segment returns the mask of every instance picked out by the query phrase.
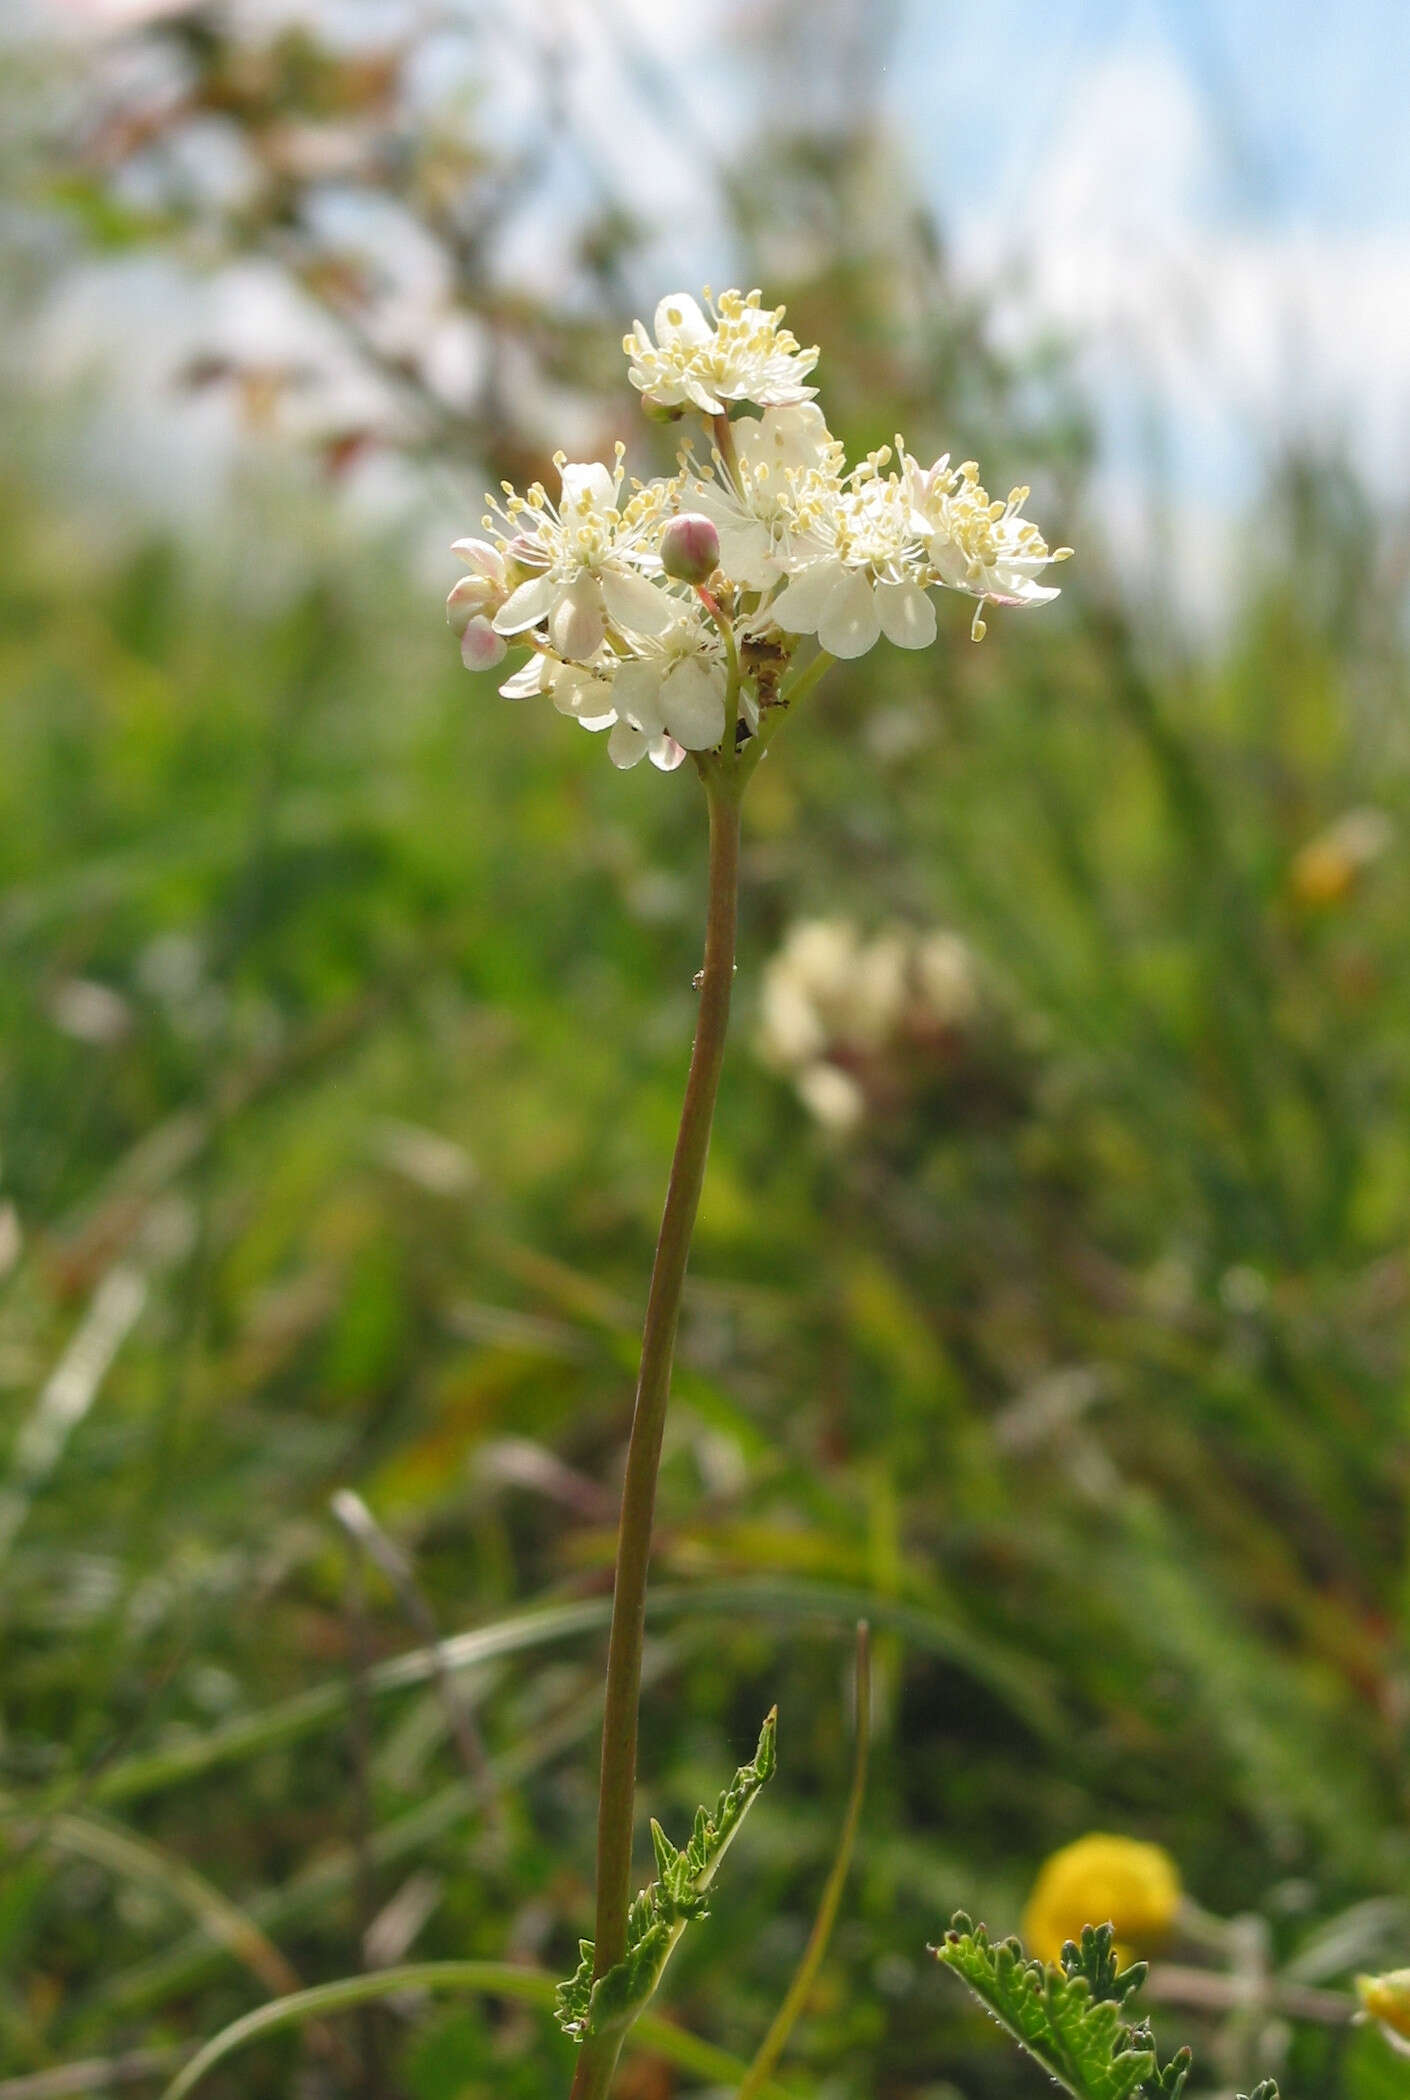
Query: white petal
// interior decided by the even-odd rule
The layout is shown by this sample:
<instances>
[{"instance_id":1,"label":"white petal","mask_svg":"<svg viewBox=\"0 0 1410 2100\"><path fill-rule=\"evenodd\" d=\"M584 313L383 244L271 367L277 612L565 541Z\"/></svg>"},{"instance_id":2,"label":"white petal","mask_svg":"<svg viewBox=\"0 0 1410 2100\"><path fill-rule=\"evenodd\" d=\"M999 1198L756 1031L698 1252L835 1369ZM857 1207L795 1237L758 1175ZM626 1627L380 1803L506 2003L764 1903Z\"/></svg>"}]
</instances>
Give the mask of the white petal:
<instances>
[{"instance_id":1,"label":"white petal","mask_svg":"<svg viewBox=\"0 0 1410 2100\"><path fill-rule=\"evenodd\" d=\"M659 734L664 727L660 706L661 675L655 665L647 661L636 660L623 664L617 672L613 685L614 703L618 713L650 735Z\"/></svg>"},{"instance_id":2,"label":"white petal","mask_svg":"<svg viewBox=\"0 0 1410 2100\"><path fill-rule=\"evenodd\" d=\"M752 589L766 589L779 573L779 565L772 555L770 533L762 524L727 521L718 525L722 567L733 580Z\"/></svg>"},{"instance_id":3,"label":"white petal","mask_svg":"<svg viewBox=\"0 0 1410 2100\"><path fill-rule=\"evenodd\" d=\"M1024 577L999 579L1007 588L987 590L983 596L996 605L1019 608L1049 602L1060 594L1060 587L1044 586Z\"/></svg>"},{"instance_id":4,"label":"white petal","mask_svg":"<svg viewBox=\"0 0 1410 2100\"><path fill-rule=\"evenodd\" d=\"M681 394L704 413L711 416L724 413L724 402L699 379L687 374L680 383Z\"/></svg>"},{"instance_id":5,"label":"white petal","mask_svg":"<svg viewBox=\"0 0 1410 2100\"><path fill-rule=\"evenodd\" d=\"M547 660L536 651L529 661L502 683L498 690L501 696L516 699L538 694L543 691Z\"/></svg>"},{"instance_id":6,"label":"white petal","mask_svg":"<svg viewBox=\"0 0 1410 2100\"><path fill-rule=\"evenodd\" d=\"M687 293L666 295L658 304L653 318L657 344L678 342L690 346L700 346L711 341L713 331L695 300Z\"/></svg>"},{"instance_id":7,"label":"white petal","mask_svg":"<svg viewBox=\"0 0 1410 2100\"><path fill-rule=\"evenodd\" d=\"M558 598L549 621L549 630L554 646L562 656L576 663L583 663L594 655L603 642L606 625L601 588L596 578L585 572L581 572Z\"/></svg>"},{"instance_id":8,"label":"white petal","mask_svg":"<svg viewBox=\"0 0 1410 2100\"><path fill-rule=\"evenodd\" d=\"M601 575L601 589L608 616L620 626L636 632L650 635L662 633L675 616L677 607L665 591L634 571L604 568Z\"/></svg>"},{"instance_id":9,"label":"white petal","mask_svg":"<svg viewBox=\"0 0 1410 2100\"><path fill-rule=\"evenodd\" d=\"M563 505L576 507L585 495L591 510L615 510L617 506L617 491L611 475L604 465L594 462L580 464L566 463L561 470L561 482Z\"/></svg>"},{"instance_id":10,"label":"white petal","mask_svg":"<svg viewBox=\"0 0 1410 2100\"><path fill-rule=\"evenodd\" d=\"M768 408L760 419L742 419L734 430L736 448L741 459L749 463L767 463L777 470L821 465L832 440L822 411L809 401L792 406Z\"/></svg>"},{"instance_id":11,"label":"white petal","mask_svg":"<svg viewBox=\"0 0 1410 2100\"><path fill-rule=\"evenodd\" d=\"M648 739L641 731L630 724L619 719L611 732L608 742L608 753L613 765L622 770L635 766L648 752Z\"/></svg>"},{"instance_id":12,"label":"white petal","mask_svg":"<svg viewBox=\"0 0 1410 2100\"><path fill-rule=\"evenodd\" d=\"M461 643L462 661L471 672L492 668L504 660L508 645L504 637L497 633L489 621L482 616L476 616L469 621L462 634Z\"/></svg>"},{"instance_id":13,"label":"white petal","mask_svg":"<svg viewBox=\"0 0 1410 2100\"><path fill-rule=\"evenodd\" d=\"M670 736L663 734L652 741L649 752L650 761L656 769L665 772L673 771L683 763L687 755L685 749Z\"/></svg>"},{"instance_id":14,"label":"white petal","mask_svg":"<svg viewBox=\"0 0 1410 2100\"><path fill-rule=\"evenodd\" d=\"M867 652L879 637L881 629L872 583L863 573L845 572L828 593L817 629L819 645L833 656L844 659L859 657Z\"/></svg>"},{"instance_id":15,"label":"white petal","mask_svg":"<svg viewBox=\"0 0 1410 2100\"><path fill-rule=\"evenodd\" d=\"M663 408L670 408L681 404L687 398L683 383L676 381L662 380L652 383L647 377L633 370L628 373L629 380L642 392L645 405Z\"/></svg>"},{"instance_id":16,"label":"white petal","mask_svg":"<svg viewBox=\"0 0 1410 2100\"><path fill-rule=\"evenodd\" d=\"M515 634L538 624L553 608L561 588L560 583L549 575L532 577L513 592L495 616L493 624L501 634Z\"/></svg>"},{"instance_id":17,"label":"white petal","mask_svg":"<svg viewBox=\"0 0 1410 2100\"><path fill-rule=\"evenodd\" d=\"M921 588L911 580L897 583L878 583L875 590L875 602L883 633L897 646L910 649L925 648L935 641L937 630L935 605Z\"/></svg>"},{"instance_id":18,"label":"white petal","mask_svg":"<svg viewBox=\"0 0 1410 2100\"><path fill-rule=\"evenodd\" d=\"M573 716L589 727L604 727L615 718L612 685L608 680L596 677L588 670L577 665L569 665L554 678L551 688L552 702L559 713Z\"/></svg>"},{"instance_id":19,"label":"white petal","mask_svg":"<svg viewBox=\"0 0 1410 2100\"><path fill-rule=\"evenodd\" d=\"M453 543L450 550L470 569L496 582L504 582L504 560L499 550L486 541L472 537L459 539Z\"/></svg>"},{"instance_id":20,"label":"white petal","mask_svg":"<svg viewBox=\"0 0 1410 2100\"><path fill-rule=\"evenodd\" d=\"M839 562L830 559L813 564L793 577L778 598L766 610L775 624L786 632L803 634L816 632L827 599L833 587L846 576Z\"/></svg>"},{"instance_id":21,"label":"white petal","mask_svg":"<svg viewBox=\"0 0 1410 2100\"><path fill-rule=\"evenodd\" d=\"M675 666L661 682L660 707L666 729L673 738L688 750L706 750L719 743L725 732L724 673L710 673L696 660L686 659Z\"/></svg>"}]
</instances>

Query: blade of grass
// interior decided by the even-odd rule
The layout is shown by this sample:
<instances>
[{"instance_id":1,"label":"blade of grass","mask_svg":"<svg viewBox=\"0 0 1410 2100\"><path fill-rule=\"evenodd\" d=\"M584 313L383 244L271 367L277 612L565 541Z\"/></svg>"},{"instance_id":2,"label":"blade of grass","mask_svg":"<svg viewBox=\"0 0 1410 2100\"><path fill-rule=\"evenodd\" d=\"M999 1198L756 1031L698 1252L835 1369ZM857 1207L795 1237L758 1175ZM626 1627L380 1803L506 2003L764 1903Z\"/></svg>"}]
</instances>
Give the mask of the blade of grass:
<instances>
[{"instance_id":1,"label":"blade of grass","mask_svg":"<svg viewBox=\"0 0 1410 2100\"><path fill-rule=\"evenodd\" d=\"M89 1861L121 1879L146 1883L186 1910L218 1945L244 1966L274 1995L296 1993L302 1985L298 1973L261 1927L194 1868L147 1840L94 1818L62 1813L36 1832L37 1843ZM338 2059L346 2070L350 2060L344 2044L319 2021L312 2030L321 2051Z\"/></svg>"},{"instance_id":2,"label":"blade of grass","mask_svg":"<svg viewBox=\"0 0 1410 2100\"><path fill-rule=\"evenodd\" d=\"M347 1488L334 1493L329 1504L335 1519L376 1565L392 1585L413 1628L425 1644L425 1652L432 1658L434 1682L450 1734L467 1778L483 1788L487 1819L496 1827L503 1825L503 1810L493 1786L492 1767L471 1708L461 1698L444 1659L442 1640L432 1610L417 1582L410 1559L378 1523L361 1497Z\"/></svg>"},{"instance_id":3,"label":"blade of grass","mask_svg":"<svg viewBox=\"0 0 1410 2100\"><path fill-rule=\"evenodd\" d=\"M164 1953L119 1973L95 1993L87 2011L105 2017L114 2009L128 2014L166 2003L209 1973L219 1962L221 1952L202 1936L192 1935ZM482 1805L480 1786L460 1780L374 1832L369 1849L379 1869L419 1856ZM325 1911L351 1887L356 1864L350 1847L322 1859L293 1877L248 1899L246 1909L251 1918L267 1929ZM593 1681L585 1694L576 1694L561 1710L495 1763L495 1780L502 1793L518 1785L580 1741L600 1720L602 1693L600 1681ZM674 1646L653 1658L652 1679L676 1661Z\"/></svg>"},{"instance_id":4,"label":"blade of grass","mask_svg":"<svg viewBox=\"0 0 1410 2100\"><path fill-rule=\"evenodd\" d=\"M865 1795L870 1743L870 1629L864 1620L857 1626L855 1716L856 1737L852 1781L837 1848L809 1938L791 1985L738 2090L737 2100L758 2100L774 2070L813 1989L832 1934L850 1866Z\"/></svg>"},{"instance_id":5,"label":"blade of grass","mask_svg":"<svg viewBox=\"0 0 1410 2100\"><path fill-rule=\"evenodd\" d=\"M993 1691L1041 1740L1058 1741L1064 1727L1046 1669L983 1639L935 1610L854 1587L772 1578L660 1589L648 1599L648 1618L657 1622L704 1616L852 1627L865 1616L875 1629L895 1632L919 1652L940 1657L968 1671ZM241 1716L200 1737L124 1759L94 1778L88 1800L108 1804L150 1795L241 1758L296 1741L343 1716L347 1700L346 1683L330 1681L255 1714ZM368 1676L369 1691L379 1695L428 1683L442 1667L451 1673L602 1629L610 1618L610 1599L595 1598L569 1604L541 1607L444 1640L434 1652L421 1648L379 1664ZM23 1805L25 1814L43 1813L42 1796Z\"/></svg>"},{"instance_id":6,"label":"blade of grass","mask_svg":"<svg viewBox=\"0 0 1410 2100\"><path fill-rule=\"evenodd\" d=\"M165 2089L161 2100L185 2100L211 2069L245 2046L315 2016L335 2013L407 1991L463 1991L501 1997L550 2012L553 2006L557 1983L548 1973L505 1963L485 1961L444 1961L410 1965L319 1985L258 2008L230 2024L197 2052ZM745 2074L743 2062L655 2016L644 2016L634 2028L630 2045L647 2050L712 2084L733 2085ZM779 2087L766 2089L777 2100L785 2100Z\"/></svg>"},{"instance_id":7,"label":"blade of grass","mask_svg":"<svg viewBox=\"0 0 1410 2100\"><path fill-rule=\"evenodd\" d=\"M0 2100L67 2100L67 2096L81 2096L127 2084L142 2082L165 2075L182 2054L179 2045L132 2051L122 2055L59 2064L44 2070L0 2081Z\"/></svg>"},{"instance_id":8,"label":"blade of grass","mask_svg":"<svg viewBox=\"0 0 1410 2100\"><path fill-rule=\"evenodd\" d=\"M38 1845L89 1861L121 1879L146 1883L196 1919L208 1936L241 1963L273 1994L287 1994L301 1987L297 1972L260 1927L198 1871L145 1839L97 1819L61 1813L33 1833Z\"/></svg>"}]
</instances>

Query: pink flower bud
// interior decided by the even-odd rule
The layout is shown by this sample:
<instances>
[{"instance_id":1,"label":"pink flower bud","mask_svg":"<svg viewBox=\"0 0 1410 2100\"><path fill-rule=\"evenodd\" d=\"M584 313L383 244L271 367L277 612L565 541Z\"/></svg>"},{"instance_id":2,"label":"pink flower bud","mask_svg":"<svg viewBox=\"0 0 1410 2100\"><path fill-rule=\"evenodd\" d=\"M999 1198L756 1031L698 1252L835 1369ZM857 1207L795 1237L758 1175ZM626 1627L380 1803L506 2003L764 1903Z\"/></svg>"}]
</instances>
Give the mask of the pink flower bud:
<instances>
[{"instance_id":1,"label":"pink flower bud","mask_svg":"<svg viewBox=\"0 0 1410 2100\"><path fill-rule=\"evenodd\" d=\"M662 571L673 579L697 585L706 583L719 564L720 546L718 532L711 520L702 514L686 512L674 517L664 530L661 546Z\"/></svg>"},{"instance_id":2,"label":"pink flower bud","mask_svg":"<svg viewBox=\"0 0 1410 2100\"><path fill-rule=\"evenodd\" d=\"M462 660L468 670L478 671L494 667L502 661L507 651L506 641L481 614L468 620L461 638Z\"/></svg>"},{"instance_id":3,"label":"pink flower bud","mask_svg":"<svg viewBox=\"0 0 1410 2100\"><path fill-rule=\"evenodd\" d=\"M455 632L463 634L469 621L481 615L493 614L503 602L506 595L502 585L490 577L480 574L470 574L459 579L448 595L446 602L447 621Z\"/></svg>"}]
</instances>

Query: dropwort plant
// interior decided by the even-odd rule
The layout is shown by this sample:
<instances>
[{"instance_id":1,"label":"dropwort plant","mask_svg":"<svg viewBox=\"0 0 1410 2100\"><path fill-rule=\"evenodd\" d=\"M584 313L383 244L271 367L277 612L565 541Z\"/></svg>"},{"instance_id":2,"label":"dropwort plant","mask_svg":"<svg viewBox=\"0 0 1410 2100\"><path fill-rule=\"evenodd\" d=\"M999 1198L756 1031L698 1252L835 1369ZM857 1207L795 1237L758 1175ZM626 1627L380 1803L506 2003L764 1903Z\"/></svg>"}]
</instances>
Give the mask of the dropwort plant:
<instances>
[{"instance_id":1,"label":"dropwort plant","mask_svg":"<svg viewBox=\"0 0 1410 2100\"><path fill-rule=\"evenodd\" d=\"M633 1901L632 1859L644 1616L657 1481L680 1305L721 1071L733 987L742 795L778 731L836 660L860 657L883 637L907 650L931 646L939 631L932 589L955 589L976 600L970 634L983 638L985 605L1036 606L1058 595L1040 576L1071 550L1052 551L1022 514L1027 488L991 502L973 462L920 464L900 438L849 468L807 381L817 361L755 293L727 292L702 308L686 293L661 300L650 333L639 320L624 342L631 381L654 418L703 418L704 432L685 436L674 476L627 484L622 445L612 466L556 459L561 487L556 502L540 483L490 499L481 537L455 543L469 573L451 590L447 610L470 669L495 666L515 643L530 652L499 688L508 699L542 695L590 731L608 731L608 756L621 769L647 758L665 772L691 758L705 791L709 828L708 898L696 1033L650 1286L621 1505L607 1674L598 1817L596 1933L561 2000L560 2019L580 2045L573 2100L602 2100L627 2027L649 1998L684 1924L701 1913L714 1868L774 1763L772 1716L755 1755L680 1852L653 1826L659 1878Z\"/></svg>"},{"instance_id":2,"label":"dropwort plant","mask_svg":"<svg viewBox=\"0 0 1410 2100\"><path fill-rule=\"evenodd\" d=\"M183 2100L218 2063L259 2037L407 1989L480 1991L555 2010L578 2051L570 2100L606 2100L625 2036L637 2020L653 2047L749 2100L780 2092L772 2077L818 1972L842 1895L864 1795L869 1724L868 1632L858 1628L855 1769L834 1863L793 1982L748 2067L646 2013L670 1956L689 1924L705 1915L714 1876L775 1765L775 1714L766 1716L755 1753L678 1846L653 1822L656 1878L633 1895L633 1849L644 1622L657 1481L681 1301L731 1011L743 793L778 731L838 659L858 657L882 639L915 650L937 640L936 588L975 599L970 635L982 639L986 605L1035 606L1057 595L1042 573L1070 550L1051 550L1022 514L1026 488L992 503L973 463L920 465L899 439L849 469L807 382L816 362L754 293L712 300L672 295L625 339L632 382L655 419L703 418L704 433L686 432L673 476L627 484L622 447L612 465L559 461L560 495L503 486L476 536L455 543L467 573L450 593L447 612L471 669L500 665L511 646L528 652L499 688L511 700L543 695L606 741L613 764L674 770L690 758L704 791L709 837L705 943L696 1030L648 1297L620 1512L607 1667L598 1811L596 1926L569 1981L501 1961L439 1961L383 1970L288 1994L235 2021L181 2067L164 2100ZM1214 1919L1184 1898L1174 1862L1158 1848L1095 1833L1053 1855L1024 1918L1031 1951L957 1912L934 1955L1073 2100L1182 2100L1192 2065L1187 2048L1162 2061L1149 2024L1133 2008L1148 1968L1135 1954L1174 1929L1230 1962L1230 1974L1173 1968L1163 1978L1164 1996L1230 2017L1345 2022L1354 2001L1271 1971L1260 1921ZM863 957L848 929L822 923L792 945L776 1008L813 1016L819 1041L839 979ZM936 942L887 952L887 969L906 995L952 1018L976 998L964 949ZM1410 2033L1408 1970L1358 1979L1362 2014L1395 2047ZM1376 1919L1352 1911L1338 1924L1340 1959L1381 1937ZM796 1028L774 1026L774 1050L808 1082ZM1279 2100L1271 2080L1239 2100Z\"/></svg>"}]
</instances>

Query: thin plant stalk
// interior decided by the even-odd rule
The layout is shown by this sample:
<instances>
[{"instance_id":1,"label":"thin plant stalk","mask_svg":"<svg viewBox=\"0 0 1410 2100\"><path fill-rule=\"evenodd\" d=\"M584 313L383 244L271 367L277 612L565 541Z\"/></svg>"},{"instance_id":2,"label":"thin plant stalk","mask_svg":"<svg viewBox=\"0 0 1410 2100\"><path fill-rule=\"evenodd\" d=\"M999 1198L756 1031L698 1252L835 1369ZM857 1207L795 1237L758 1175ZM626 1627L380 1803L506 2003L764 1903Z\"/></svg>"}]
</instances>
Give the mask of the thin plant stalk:
<instances>
[{"instance_id":1,"label":"thin plant stalk","mask_svg":"<svg viewBox=\"0 0 1410 2100\"><path fill-rule=\"evenodd\" d=\"M740 837L740 783L728 744L714 763L701 764L709 813L709 862L706 934L696 1033L647 1301L639 1374L623 1486L607 1671L598 1821L595 1974L599 1978L620 1961L626 1950L632 1874L639 1699L647 1587L659 1466L683 1284L703 1180L729 1018L734 970ZM609 2086L621 2042L620 2032L585 2039L572 2088L573 2100L601 2100Z\"/></svg>"}]
</instances>

